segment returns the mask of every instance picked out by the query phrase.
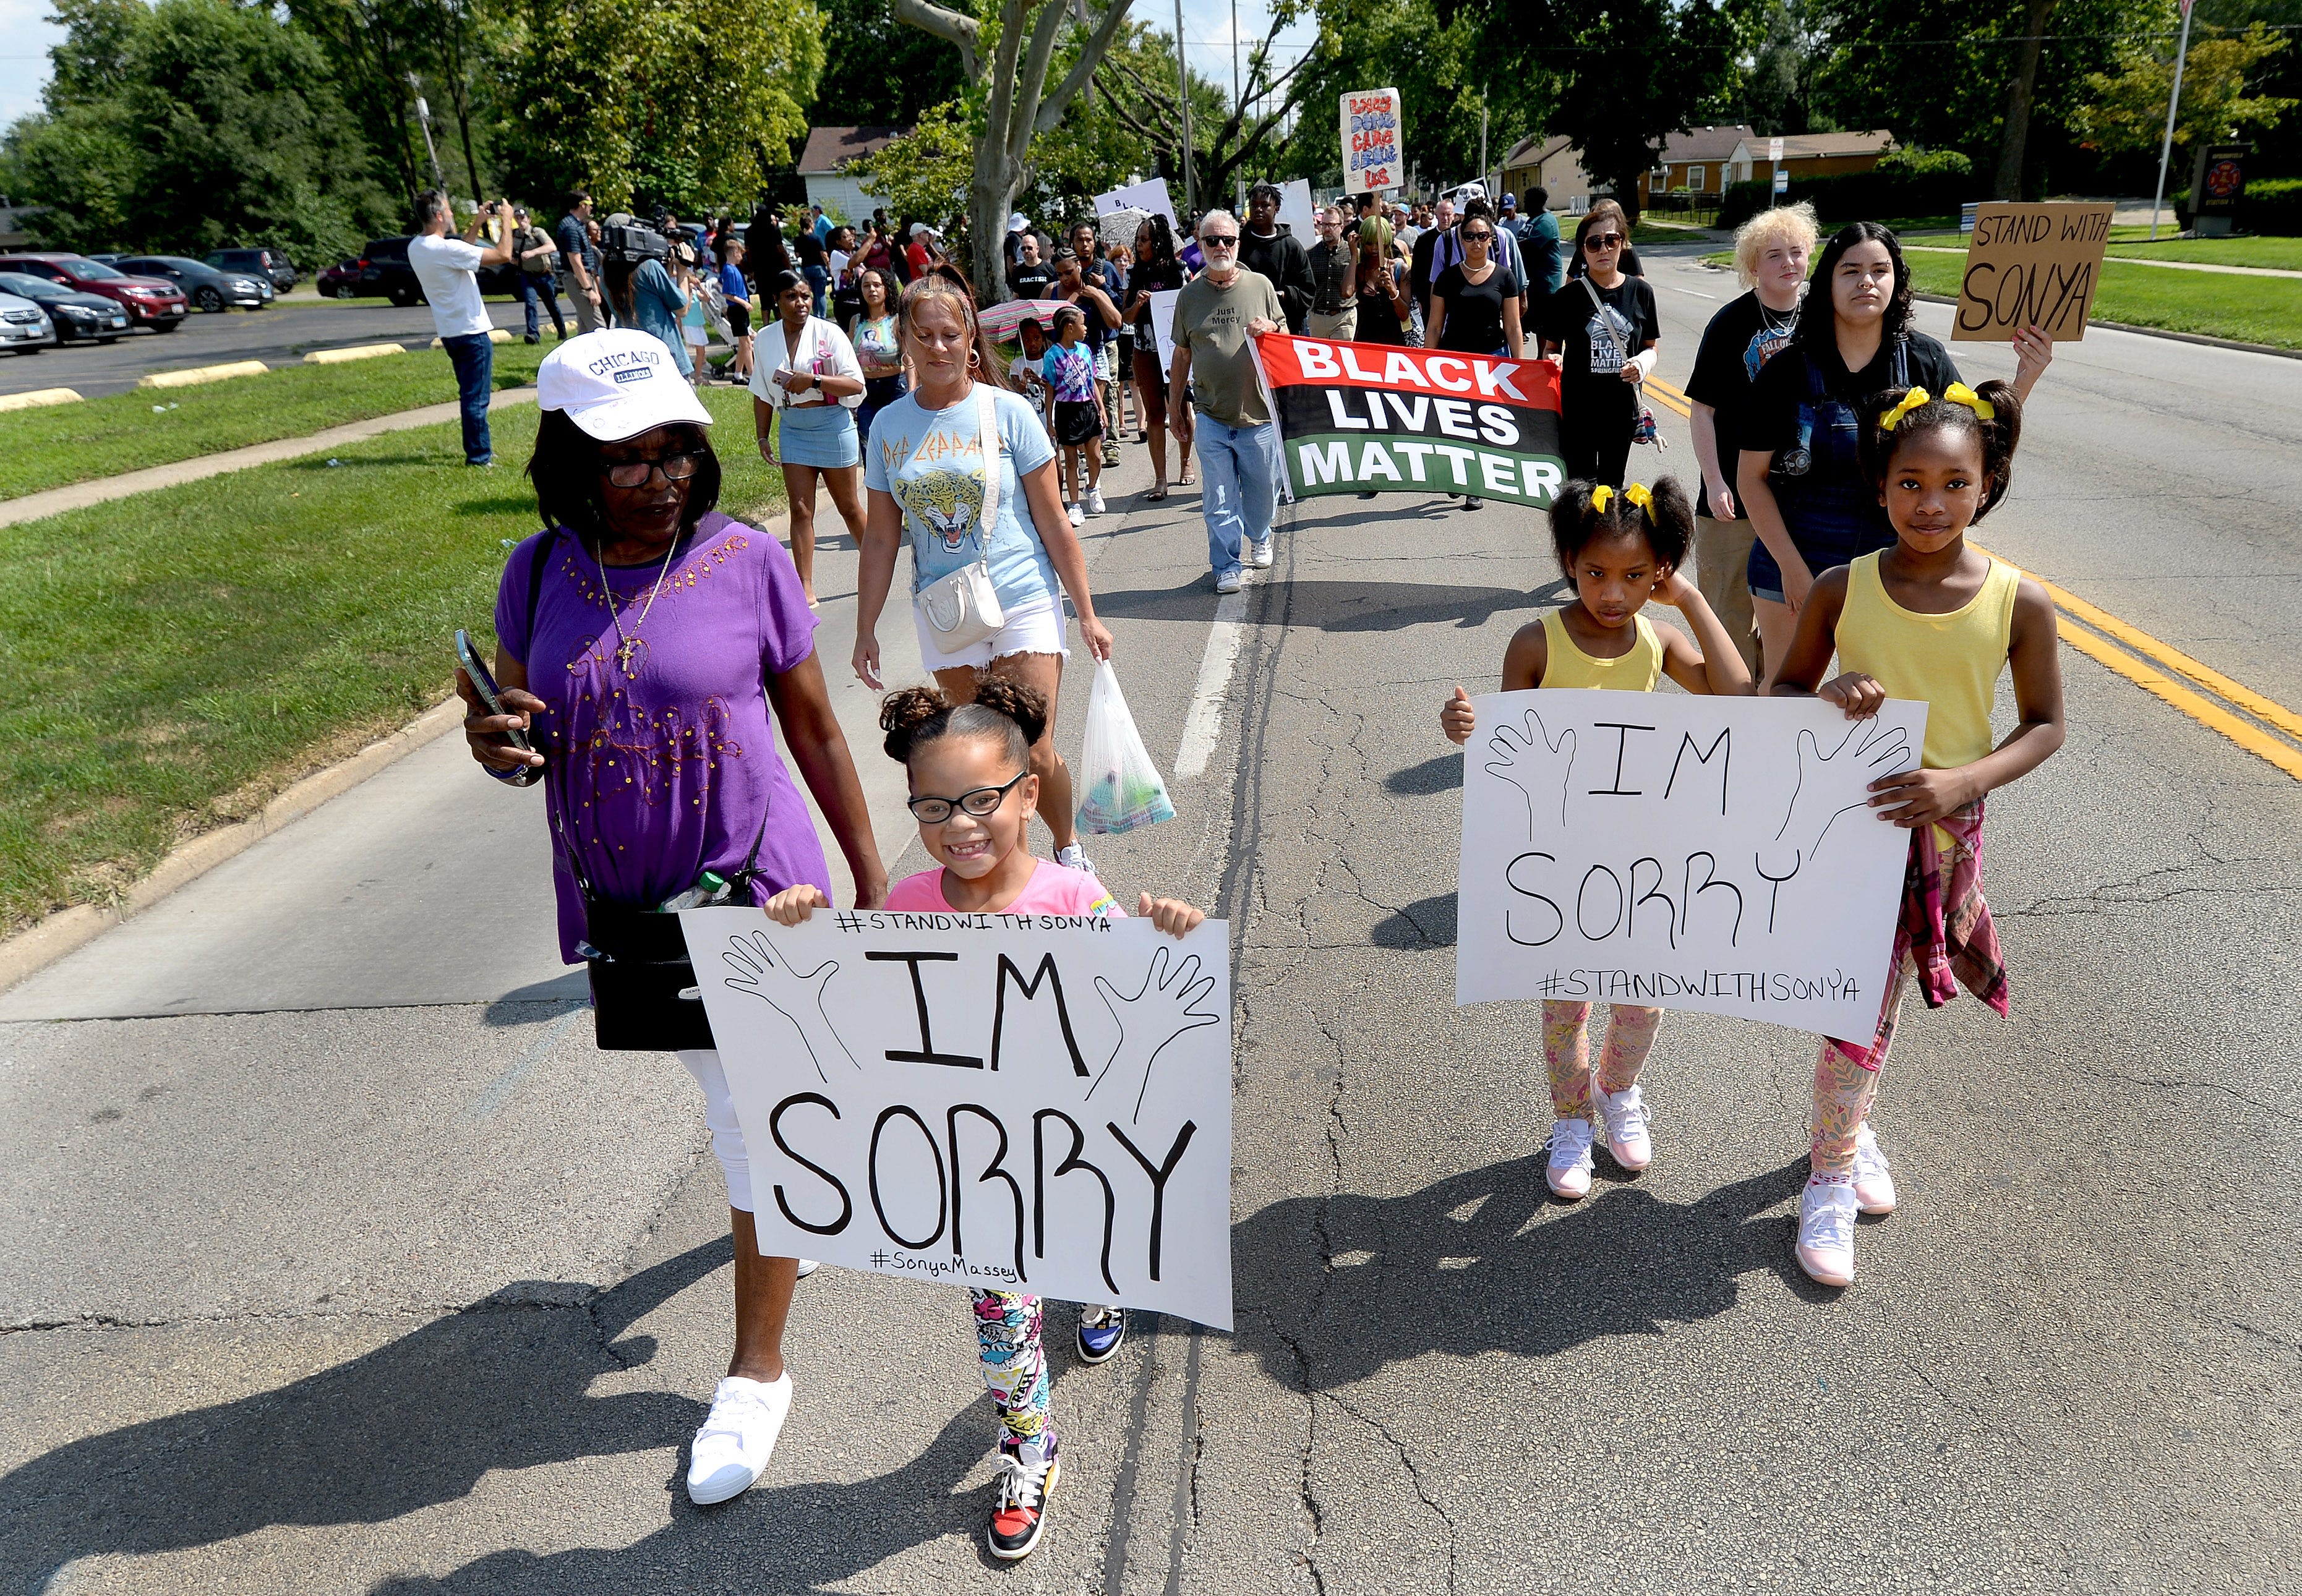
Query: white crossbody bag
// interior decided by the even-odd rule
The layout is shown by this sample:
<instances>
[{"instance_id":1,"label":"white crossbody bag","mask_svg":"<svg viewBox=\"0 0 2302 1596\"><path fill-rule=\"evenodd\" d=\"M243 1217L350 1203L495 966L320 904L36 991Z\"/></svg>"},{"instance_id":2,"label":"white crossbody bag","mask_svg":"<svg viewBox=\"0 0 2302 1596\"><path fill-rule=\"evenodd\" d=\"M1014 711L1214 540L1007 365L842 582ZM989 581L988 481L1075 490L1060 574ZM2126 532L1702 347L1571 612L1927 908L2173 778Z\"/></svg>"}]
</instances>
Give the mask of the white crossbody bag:
<instances>
[{"instance_id":1,"label":"white crossbody bag","mask_svg":"<svg viewBox=\"0 0 2302 1596\"><path fill-rule=\"evenodd\" d=\"M976 386L984 478L983 498L976 529L980 552L978 561L952 571L916 593L915 603L940 652L949 655L993 637L1004 629L1007 620L994 588L988 563L988 544L996 525L1001 476L1000 441L992 387L979 382ZM924 432L913 447L913 455L925 438Z\"/></svg>"}]
</instances>

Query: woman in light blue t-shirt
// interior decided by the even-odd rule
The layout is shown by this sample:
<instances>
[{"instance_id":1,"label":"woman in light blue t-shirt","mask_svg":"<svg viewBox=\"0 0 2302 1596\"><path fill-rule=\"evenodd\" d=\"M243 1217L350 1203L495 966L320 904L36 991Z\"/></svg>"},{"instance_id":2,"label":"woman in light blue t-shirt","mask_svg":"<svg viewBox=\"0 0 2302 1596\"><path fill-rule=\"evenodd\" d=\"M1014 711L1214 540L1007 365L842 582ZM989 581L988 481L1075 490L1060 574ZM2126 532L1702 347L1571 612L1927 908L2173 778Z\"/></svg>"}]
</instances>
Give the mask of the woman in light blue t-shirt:
<instances>
[{"instance_id":1,"label":"woman in light blue t-shirt","mask_svg":"<svg viewBox=\"0 0 2302 1596\"><path fill-rule=\"evenodd\" d=\"M1091 869L1073 835L1071 776L1051 740L1066 643L1063 598L1069 595L1085 643L1098 660L1111 656L1113 636L1095 616L1082 550L1061 499L1052 444L1036 411L1005 387L968 291L947 280L928 276L907 290L901 307L903 344L915 387L878 412L863 457L868 502L860 568L854 672L875 691L881 687L877 626L895 577L898 550L908 542L913 554L912 606L923 662L952 699L970 701L985 672L1024 682L1046 695L1048 727L1030 750L1030 769L1041 781L1039 812L1053 834L1060 863ZM939 578L978 561L986 561L1005 623L996 635L946 655L920 613L915 596ZM990 389L999 457L996 516L987 536L979 518L987 478L978 385Z\"/></svg>"}]
</instances>

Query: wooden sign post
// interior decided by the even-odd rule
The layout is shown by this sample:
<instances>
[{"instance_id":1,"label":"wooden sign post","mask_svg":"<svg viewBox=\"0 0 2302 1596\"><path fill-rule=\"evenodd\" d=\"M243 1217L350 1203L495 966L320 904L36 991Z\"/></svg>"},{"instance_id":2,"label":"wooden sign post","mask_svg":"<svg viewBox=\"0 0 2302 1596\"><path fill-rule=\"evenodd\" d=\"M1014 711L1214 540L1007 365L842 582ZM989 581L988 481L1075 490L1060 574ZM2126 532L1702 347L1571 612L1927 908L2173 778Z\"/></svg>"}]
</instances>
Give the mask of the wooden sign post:
<instances>
[{"instance_id":1,"label":"wooden sign post","mask_svg":"<svg viewBox=\"0 0 2302 1596\"><path fill-rule=\"evenodd\" d=\"M2099 281L2113 212L2111 203L1992 203L1978 206L1953 323L1953 340L2004 342L2027 325L2037 325L2057 341L2081 341Z\"/></svg>"}]
</instances>

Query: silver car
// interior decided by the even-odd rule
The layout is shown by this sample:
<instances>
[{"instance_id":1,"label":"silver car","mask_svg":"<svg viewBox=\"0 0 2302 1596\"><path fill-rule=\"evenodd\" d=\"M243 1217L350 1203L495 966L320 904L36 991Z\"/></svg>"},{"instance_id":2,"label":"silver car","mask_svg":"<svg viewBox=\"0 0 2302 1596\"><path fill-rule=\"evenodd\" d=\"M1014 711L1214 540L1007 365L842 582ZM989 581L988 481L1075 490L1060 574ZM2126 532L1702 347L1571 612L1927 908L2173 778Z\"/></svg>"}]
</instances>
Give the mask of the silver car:
<instances>
[{"instance_id":1,"label":"silver car","mask_svg":"<svg viewBox=\"0 0 2302 1596\"><path fill-rule=\"evenodd\" d=\"M58 343L56 332L46 312L36 302L13 294L0 293L0 349L29 354Z\"/></svg>"}]
</instances>

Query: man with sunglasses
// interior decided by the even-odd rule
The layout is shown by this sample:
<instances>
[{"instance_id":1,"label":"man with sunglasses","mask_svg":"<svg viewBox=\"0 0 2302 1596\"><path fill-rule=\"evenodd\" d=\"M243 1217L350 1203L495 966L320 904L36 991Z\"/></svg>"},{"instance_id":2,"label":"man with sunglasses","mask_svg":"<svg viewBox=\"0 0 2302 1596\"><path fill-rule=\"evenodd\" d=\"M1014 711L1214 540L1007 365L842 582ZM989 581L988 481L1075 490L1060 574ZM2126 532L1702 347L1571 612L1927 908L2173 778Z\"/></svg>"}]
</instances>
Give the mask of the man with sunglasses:
<instances>
[{"instance_id":1,"label":"man with sunglasses","mask_svg":"<svg viewBox=\"0 0 2302 1596\"><path fill-rule=\"evenodd\" d=\"M1196 437L1203 470L1203 509L1208 529L1211 567L1218 593L1236 593L1244 584L1243 558L1260 569L1272 566L1277 465L1275 433L1251 354L1251 339L1286 326L1280 296L1270 280L1239 264L1240 225L1229 212L1212 209L1200 219L1197 239L1207 265L1205 272L1180 290L1172 321L1173 357L1169 386L1170 426L1187 449Z\"/></svg>"}]
</instances>

